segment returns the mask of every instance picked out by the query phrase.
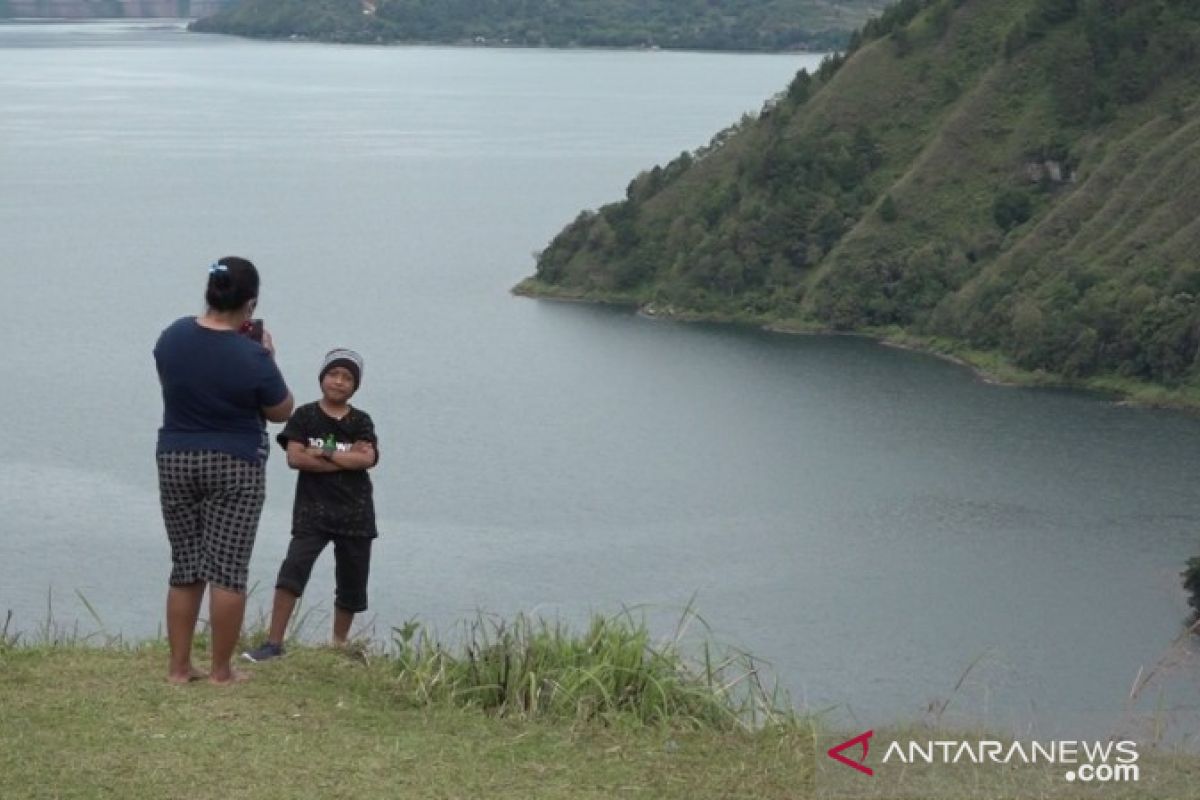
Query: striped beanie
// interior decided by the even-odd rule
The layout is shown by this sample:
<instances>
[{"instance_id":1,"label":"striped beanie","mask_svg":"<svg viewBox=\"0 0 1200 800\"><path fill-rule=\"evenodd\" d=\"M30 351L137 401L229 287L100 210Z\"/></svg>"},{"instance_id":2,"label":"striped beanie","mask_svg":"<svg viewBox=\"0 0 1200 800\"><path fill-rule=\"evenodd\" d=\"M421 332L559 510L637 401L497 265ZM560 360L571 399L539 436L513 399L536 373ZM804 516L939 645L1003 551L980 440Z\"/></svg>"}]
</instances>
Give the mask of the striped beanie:
<instances>
[{"instance_id":1,"label":"striped beanie","mask_svg":"<svg viewBox=\"0 0 1200 800\"><path fill-rule=\"evenodd\" d=\"M356 392L361 385L363 373L363 359L357 352L344 348L336 348L329 351L325 356L319 376L319 381L323 380L326 374L335 367L344 367L353 375Z\"/></svg>"}]
</instances>

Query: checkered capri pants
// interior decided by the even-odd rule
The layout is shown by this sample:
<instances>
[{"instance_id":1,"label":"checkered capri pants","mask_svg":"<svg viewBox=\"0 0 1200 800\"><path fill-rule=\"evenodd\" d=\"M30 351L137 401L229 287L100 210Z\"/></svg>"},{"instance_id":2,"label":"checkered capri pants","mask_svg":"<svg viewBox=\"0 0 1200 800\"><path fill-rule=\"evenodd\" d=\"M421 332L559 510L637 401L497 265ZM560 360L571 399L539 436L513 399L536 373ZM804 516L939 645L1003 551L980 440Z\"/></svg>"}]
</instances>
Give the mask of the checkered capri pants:
<instances>
[{"instance_id":1,"label":"checkered capri pants","mask_svg":"<svg viewBox=\"0 0 1200 800\"><path fill-rule=\"evenodd\" d=\"M265 464L246 461L225 453L213 451L182 451L157 454L161 508L172 555L171 586L183 586L202 581L233 591L244 592L247 584L249 563L265 498Z\"/></svg>"}]
</instances>

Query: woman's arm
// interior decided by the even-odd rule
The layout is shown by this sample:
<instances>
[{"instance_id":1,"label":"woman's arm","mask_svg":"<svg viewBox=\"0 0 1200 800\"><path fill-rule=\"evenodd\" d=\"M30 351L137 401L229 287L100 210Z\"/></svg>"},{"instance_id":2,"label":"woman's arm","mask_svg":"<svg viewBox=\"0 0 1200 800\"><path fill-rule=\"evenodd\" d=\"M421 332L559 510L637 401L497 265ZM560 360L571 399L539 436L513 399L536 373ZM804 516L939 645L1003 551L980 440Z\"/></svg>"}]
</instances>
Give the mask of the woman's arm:
<instances>
[{"instance_id":1,"label":"woman's arm","mask_svg":"<svg viewBox=\"0 0 1200 800\"><path fill-rule=\"evenodd\" d=\"M290 391L289 391L285 399L276 405L264 407L261 410L264 417L269 421L275 423L283 423L288 421L294 409L294 398Z\"/></svg>"},{"instance_id":2,"label":"woman's arm","mask_svg":"<svg viewBox=\"0 0 1200 800\"><path fill-rule=\"evenodd\" d=\"M286 423L294 410L294 398L289 389L287 394L283 401L270 406L264 406L261 410L263 415L268 421L276 423ZM264 329L261 344L269 355L270 363L270 370L273 374L273 380L277 380L279 385L286 390L286 386L275 362L275 350L273 339L268 331Z\"/></svg>"}]
</instances>

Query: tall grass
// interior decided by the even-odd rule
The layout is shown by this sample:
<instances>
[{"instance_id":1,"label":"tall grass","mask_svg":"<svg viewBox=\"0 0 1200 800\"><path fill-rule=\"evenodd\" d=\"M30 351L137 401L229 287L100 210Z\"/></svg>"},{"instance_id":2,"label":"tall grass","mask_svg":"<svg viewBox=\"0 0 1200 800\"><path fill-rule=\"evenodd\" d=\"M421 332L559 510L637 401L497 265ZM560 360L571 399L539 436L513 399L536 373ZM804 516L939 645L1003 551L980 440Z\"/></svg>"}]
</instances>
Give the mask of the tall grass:
<instances>
[{"instance_id":1,"label":"tall grass","mask_svg":"<svg viewBox=\"0 0 1200 800\"><path fill-rule=\"evenodd\" d=\"M20 637L18 633L14 632L9 633L13 615L11 610L7 610L3 626L0 630L0 653L17 646Z\"/></svg>"},{"instance_id":2,"label":"tall grass","mask_svg":"<svg viewBox=\"0 0 1200 800\"><path fill-rule=\"evenodd\" d=\"M756 729L765 725L795 723L795 714L780 691L764 687L758 662L747 654L731 649L718 651L708 638L691 658L684 652L683 637L689 623L700 618L688 607L673 636L654 642L645 622L627 612L611 616L594 616L583 632L575 633L563 624L520 614L510 621L482 614L462 625L461 641L449 648L414 621L393 629L392 643L383 658L391 669L394 689L402 697L418 704L449 703L522 718L625 719L644 724L670 723L704 727Z\"/></svg>"},{"instance_id":3,"label":"tall grass","mask_svg":"<svg viewBox=\"0 0 1200 800\"><path fill-rule=\"evenodd\" d=\"M448 645L415 620L391 629L391 640L383 643L372 637L358 638L342 651L369 666L371 681L382 678L386 690L398 700L416 706L448 705L479 709L497 716L678 726L699 729L758 731L766 727L793 727L802 723L786 694L764 679L763 662L740 650L715 644L709 627L689 603L682 613L672 634L655 641L645 621L628 609L612 616L595 615L580 633L565 624L522 613L509 620L481 612L456 627L457 634ZM107 648L128 646L121 636L109 633L100 614L82 593L75 592L99 631L82 632L78 621L66 626L56 619L52 592L47 593L46 618L31 636L10 632L11 611L0 628L0 653L19 647L97 646ZM299 643L307 631L323 623L318 608L296 609L286 639ZM268 618L262 613L245 627L243 642L246 646L265 637ZM201 650L208 644L208 626L202 619L193 644ZM696 623L704 630L700 637L687 636Z\"/></svg>"},{"instance_id":4,"label":"tall grass","mask_svg":"<svg viewBox=\"0 0 1200 800\"><path fill-rule=\"evenodd\" d=\"M82 646L98 644L105 647L121 647L124 643L123 635L110 633L96 609L81 591L75 589L75 594L98 629L85 632L77 618L70 624L62 623L55 614L53 589L49 588L46 595L46 608L44 617L33 631L25 633L11 629L13 614L11 609L7 610L3 626L0 630L0 650L14 648L22 645L37 646Z\"/></svg>"}]
</instances>

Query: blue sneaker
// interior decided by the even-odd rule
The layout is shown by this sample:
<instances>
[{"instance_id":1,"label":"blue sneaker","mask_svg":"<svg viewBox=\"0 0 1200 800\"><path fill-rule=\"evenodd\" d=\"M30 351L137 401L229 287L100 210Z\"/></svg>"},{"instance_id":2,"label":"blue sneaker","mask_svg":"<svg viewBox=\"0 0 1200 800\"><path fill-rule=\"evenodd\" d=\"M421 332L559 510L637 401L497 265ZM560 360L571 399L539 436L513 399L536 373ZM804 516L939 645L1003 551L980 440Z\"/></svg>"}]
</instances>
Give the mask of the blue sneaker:
<instances>
[{"instance_id":1,"label":"blue sneaker","mask_svg":"<svg viewBox=\"0 0 1200 800\"><path fill-rule=\"evenodd\" d=\"M283 656L285 652L284 648L282 644L277 644L267 641L256 648L242 653L242 658L254 663L258 663Z\"/></svg>"}]
</instances>

